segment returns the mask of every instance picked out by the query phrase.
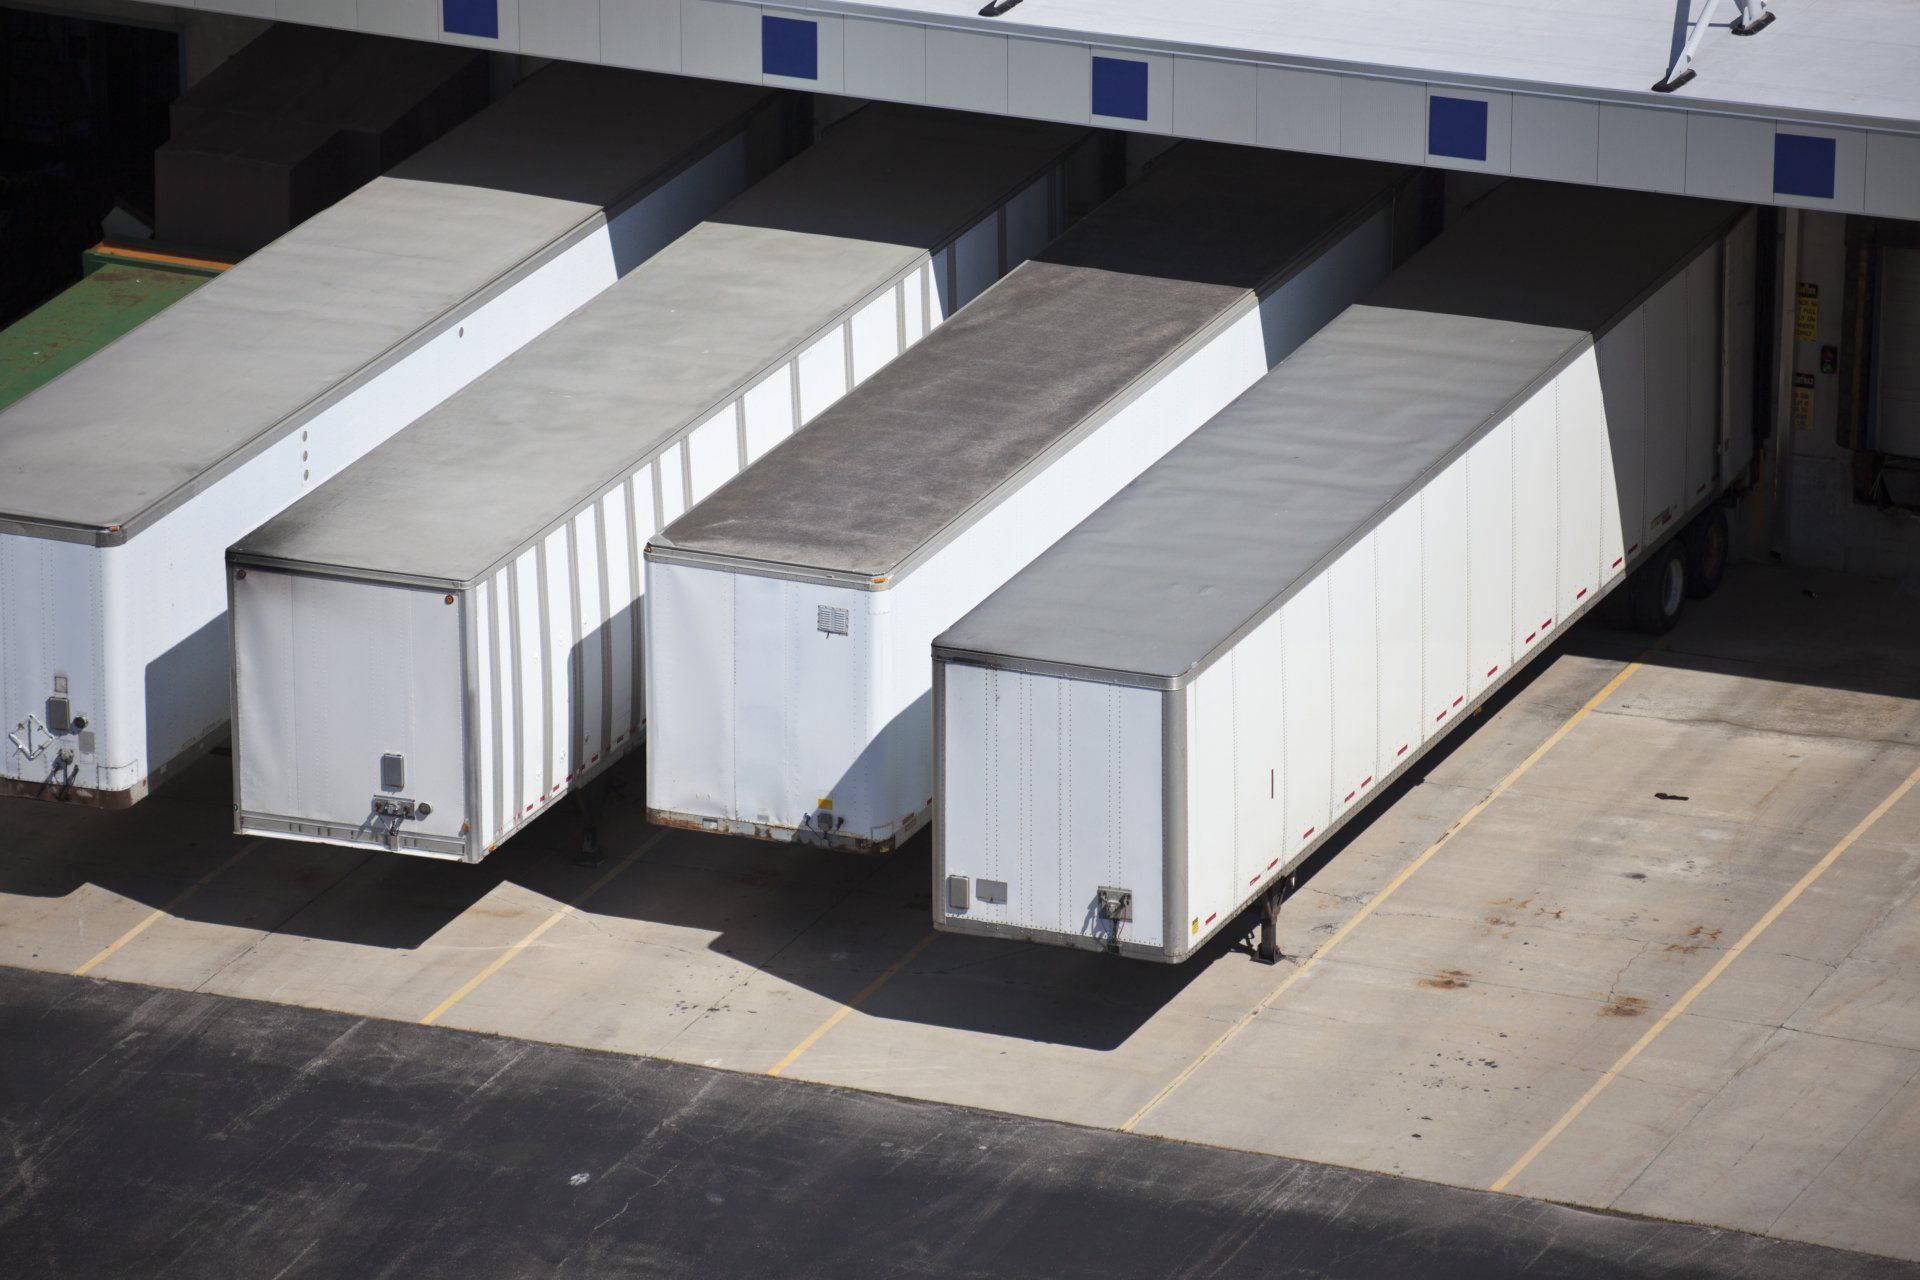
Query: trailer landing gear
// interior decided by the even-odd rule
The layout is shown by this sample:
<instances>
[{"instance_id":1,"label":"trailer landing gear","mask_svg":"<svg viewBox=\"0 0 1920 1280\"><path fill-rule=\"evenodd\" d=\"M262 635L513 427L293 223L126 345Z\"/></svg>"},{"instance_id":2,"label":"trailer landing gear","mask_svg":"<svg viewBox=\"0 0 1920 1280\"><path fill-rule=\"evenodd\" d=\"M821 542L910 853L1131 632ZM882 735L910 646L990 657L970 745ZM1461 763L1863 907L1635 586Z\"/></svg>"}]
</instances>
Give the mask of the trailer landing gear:
<instances>
[{"instance_id":1,"label":"trailer landing gear","mask_svg":"<svg viewBox=\"0 0 1920 1280\"><path fill-rule=\"evenodd\" d=\"M580 810L583 824L581 849L574 859L575 865L588 868L598 868L603 861L598 838L595 810L590 799L588 787L584 786L571 792Z\"/></svg>"},{"instance_id":2,"label":"trailer landing gear","mask_svg":"<svg viewBox=\"0 0 1920 1280\"><path fill-rule=\"evenodd\" d=\"M1289 875L1278 880L1263 895L1259 908L1258 942L1251 951L1256 962L1268 965L1277 965L1283 957L1278 944L1277 929L1280 907L1296 888L1295 876Z\"/></svg>"}]
</instances>

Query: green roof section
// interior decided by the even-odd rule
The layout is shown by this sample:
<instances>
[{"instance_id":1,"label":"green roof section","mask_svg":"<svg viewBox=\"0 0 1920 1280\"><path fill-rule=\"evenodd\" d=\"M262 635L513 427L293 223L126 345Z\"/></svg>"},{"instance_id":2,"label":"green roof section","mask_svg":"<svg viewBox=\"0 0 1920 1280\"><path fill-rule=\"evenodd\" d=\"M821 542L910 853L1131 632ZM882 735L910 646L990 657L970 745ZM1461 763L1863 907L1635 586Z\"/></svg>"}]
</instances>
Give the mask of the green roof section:
<instances>
[{"instance_id":1,"label":"green roof section","mask_svg":"<svg viewBox=\"0 0 1920 1280\"><path fill-rule=\"evenodd\" d=\"M83 254L84 278L0 332L0 411L8 407L189 294L225 270L228 264L145 250L121 248L105 242Z\"/></svg>"}]
</instances>

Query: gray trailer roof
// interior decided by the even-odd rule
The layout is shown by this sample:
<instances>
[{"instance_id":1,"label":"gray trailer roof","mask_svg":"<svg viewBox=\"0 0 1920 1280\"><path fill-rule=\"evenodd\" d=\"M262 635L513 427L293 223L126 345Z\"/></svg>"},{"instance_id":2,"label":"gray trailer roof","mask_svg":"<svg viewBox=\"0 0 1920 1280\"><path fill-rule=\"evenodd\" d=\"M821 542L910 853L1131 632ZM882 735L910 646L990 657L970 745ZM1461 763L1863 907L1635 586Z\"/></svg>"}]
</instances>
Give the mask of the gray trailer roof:
<instances>
[{"instance_id":1,"label":"gray trailer roof","mask_svg":"<svg viewBox=\"0 0 1920 1280\"><path fill-rule=\"evenodd\" d=\"M87 541L125 537L197 492L399 355L463 302L495 291L600 222L605 208L622 206L675 174L711 139L765 99L766 90L581 66L559 65L543 70L472 120L0 414L0 528Z\"/></svg>"},{"instance_id":2,"label":"gray trailer roof","mask_svg":"<svg viewBox=\"0 0 1920 1280\"><path fill-rule=\"evenodd\" d=\"M871 106L836 126L817 143L491 372L239 543L233 558L452 585L480 579L851 310L1060 161L1088 129L901 107Z\"/></svg>"},{"instance_id":3,"label":"gray trailer roof","mask_svg":"<svg viewBox=\"0 0 1920 1280\"><path fill-rule=\"evenodd\" d=\"M1739 214L1733 205L1619 191L1511 182L1340 317L935 641L936 655L997 665L1112 673L1174 687L1200 670L1405 500L1431 472L1450 460L1685 264Z\"/></svg>"},{"instance_id":4,"label":"gray trailer roof","mask_svg":"<svg viewBox=\"0 0 1920 1280\"><path fill-rule=\"evenodd\" d=\"M1389 166L1189 142L1166 154L1141 178L907 352L664 531L648 554L675 560L706 557L752 562L776 571L887 580L970 525L1038 469L1105 419L1159 365L1254 304L1255 297L1310 261L1321 243L1385 199L1407 171Z\"/></svg>"}]
</instances>

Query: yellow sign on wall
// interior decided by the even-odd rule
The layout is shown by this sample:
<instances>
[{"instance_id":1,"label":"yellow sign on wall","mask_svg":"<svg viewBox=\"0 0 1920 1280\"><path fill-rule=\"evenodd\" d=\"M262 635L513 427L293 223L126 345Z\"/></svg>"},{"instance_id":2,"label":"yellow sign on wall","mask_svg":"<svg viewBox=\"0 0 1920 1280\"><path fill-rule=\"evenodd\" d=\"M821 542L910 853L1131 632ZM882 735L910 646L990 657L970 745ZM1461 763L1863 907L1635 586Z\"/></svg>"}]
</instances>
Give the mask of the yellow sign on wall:
<instances>
[{"instance_id":1,"label":"yellow sign on wall","mask_svg":"<svg viewBox=\"0 0 1920 1280\"><path fill-rule=\"evenodd\" d=\"M1815 386L1815 378L1813 374L1795 373L1793 380L1791 416L1793 428L1797 430L1809 430L1813 427Z\"/></svg>"},{"instance_id":2,"label":"yellow sign on wall","mask_svg":"<svg viewBox=\"0 0 1920 1280\"><path fill-rule=\"evenodd\" d=\"M1795 339L1799 342L1813 342L1817 340L1819 312L1818 285L1809 283L1798 284L1795 314Z\"/></svg>"}]
</instances>

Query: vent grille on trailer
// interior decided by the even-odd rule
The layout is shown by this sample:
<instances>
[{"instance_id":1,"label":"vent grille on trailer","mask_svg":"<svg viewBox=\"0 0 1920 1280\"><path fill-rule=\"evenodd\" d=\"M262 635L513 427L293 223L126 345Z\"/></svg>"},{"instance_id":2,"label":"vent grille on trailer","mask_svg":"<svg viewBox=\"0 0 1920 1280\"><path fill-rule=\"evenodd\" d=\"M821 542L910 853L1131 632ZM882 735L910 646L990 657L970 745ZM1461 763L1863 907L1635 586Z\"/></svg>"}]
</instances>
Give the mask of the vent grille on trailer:
<instances>
[{"instance_id":1,"label":"vent grille on trailer","mask_svg":"<svg viewBox=\"0 0 1920 1280\"><path fill-rule=\"evenodd\" d=\"M849 634L850 617L848 608L823 605L817 607L817 629L824 634L845 636Z\"/></svg>"}]
</instances>

